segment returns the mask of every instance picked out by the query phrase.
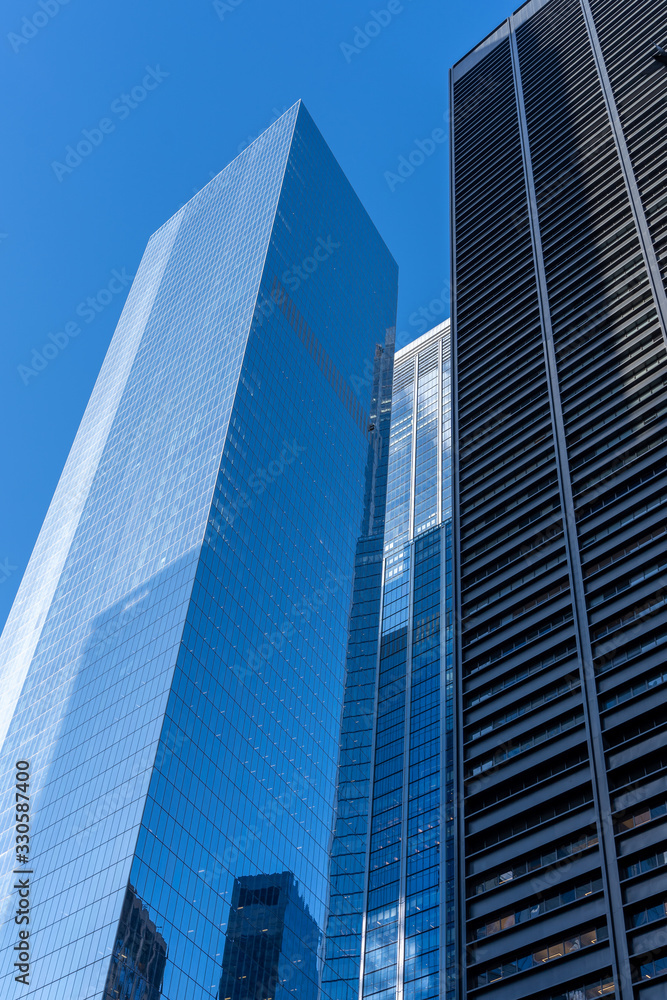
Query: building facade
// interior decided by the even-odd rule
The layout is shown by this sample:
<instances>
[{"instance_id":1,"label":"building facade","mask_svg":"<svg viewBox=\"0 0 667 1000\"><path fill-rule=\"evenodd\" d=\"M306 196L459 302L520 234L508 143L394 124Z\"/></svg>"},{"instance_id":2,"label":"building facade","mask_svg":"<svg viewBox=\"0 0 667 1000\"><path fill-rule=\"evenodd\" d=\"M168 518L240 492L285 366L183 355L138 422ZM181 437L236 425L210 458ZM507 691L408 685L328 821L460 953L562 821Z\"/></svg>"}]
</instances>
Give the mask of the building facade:
<instances>
[{"instance_id":1,"label":"building facade","mask_svg":"<svg viewBox=\"0 0 667 1000\"><path fill-rule=\"evenodd\" d=\"M453 684L451 606L450 350L447 322L396 353L393 382L391 431L389 441L379 638L359 727L368 750L365 800L359 792L354 817L360 817L354 859L341 846L334 859L351 867L360 862L359 890L363 912L358 936L350 940L349 971L359 975L351 980L349 996L386 1000L454 997L454 895L452 726Z\"/></svg>"},{"instance_id":2,"label":"building facade","mask_svg":"<svg viewBox=\"0 0 667 1000\"><path fill-rule=\"evenodd\" d=\"M133 913L154 936L153 962L140 987L147 996L183 1000L216 996L225 971L225 934L238 887L286 871L297 887L283 913L291 956L257 972L259 993L279 969L279 991L306 998L321 988L313 978L328 898L328 869L355 553L367 516L367 482L377 449L374 421L376 379L362 376L395 324L396 265L302 104L288 111L158 231L148 245L2 638L3 691L12 693L2 754L4 774L19 760L30 763L31 849L30 995L37 1000L125 997L126 983L139 984L145 963L125 926ZM1 994L9 1000L26 994L12 971L16 893L13 874L3 884ZM4 801L0 826L3 873L15 860L14 815Z\"/></svg>"},{"instance_id":3,"label":"building facade","mask_svg":"<svg viewBox=\"0 0 667 1000\"><path fill-rule=\"evenodd\" d=\"M648 0L531 0L459 62L452 71L453 328L455 609L457 622L457 749L459 876L458 950L464 998L578 1000L595 997L653 1000L667 991L667 787L664 692L665 592L665 374L667 201L664 179L667 133L666 10Z\"/></svg>"},{"instance_id":4,"label":"building facade","mask_svg":"<svg viewBox=\"0 0 667 1000\"><path fill-rule=\"evenodd\" d=\"M377 675L390 427L394 341L391 334L383 345L377 344L374 360L368 359L361 380L373 384L371 422L374 438L374 447L367 466L364 522L355 557L353 595L349 624L345 687L336 788L335 823L332 835L328 910L322 978L324 991L336 1000L359 1000L362 931L364 920L372 753L373 749L373 724Z\"/></svg>"}]
</instances>

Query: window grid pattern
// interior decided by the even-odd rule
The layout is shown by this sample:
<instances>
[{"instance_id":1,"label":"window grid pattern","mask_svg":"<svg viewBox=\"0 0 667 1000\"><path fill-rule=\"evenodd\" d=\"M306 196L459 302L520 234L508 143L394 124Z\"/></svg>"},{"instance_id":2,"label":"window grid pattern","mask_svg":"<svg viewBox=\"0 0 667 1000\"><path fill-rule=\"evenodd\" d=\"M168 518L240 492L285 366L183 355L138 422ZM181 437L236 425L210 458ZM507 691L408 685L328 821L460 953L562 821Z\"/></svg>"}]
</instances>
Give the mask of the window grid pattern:
<instances>
[{"instance_id":1,"label":"window grid pattern","mask_svg":"<svg viewBox=\"0 0 667 1000\"><path fill-rule=\"evenodd\" d=\"M635 998L649 941L627 934L621 908L639 900L642 889L620 887L615 854L641 867L664 819L651 813L666 764L658 749L667 721L659 696L664 639L663 530L659 499L665 491L665 350L658 293L654 298L633 208L645 213L657 261L663 258L665 203L659 165L665 141L664 67L652 59L651 42L664 28L664 12L646 0L547 0L522 8L453 73L453 123L458 457L462 719L469 777L460 776L465 804L463 876L471 888L463 914L468 920L467 988L477 997L587 994L575 958L564 955L543 980L537 967L520 983L476 979L478 963L503 962L529 929L509 924L477 945L473 928L502 916L501 908L518 899L519 885L502 879L540 846L544 855L583 829L601 841L557 877L564 899L571 899L569 881L583 864L594 881L603 868L609 897L567 903L557 917L564 932L575 932L588 917L605 917L611 930L609 942L592 947L585 970L607 995ZM590 769L594 766L604 813L615 817L616 843L592 807ZM613 130L622 128L634 173L626 187ZM595 56L598 39L616 104L610 117ZM572 570L566 558L563 509L571 512L567 530ZM475 903L472 886L493 886L492 893ZM579 718L585 698L589 723L568 725ZM524 165L533 201L529 207ZM540 257L533 260L533 233Z\"/></svg>"},{"instance_id":2,"label":"window grid pattern","mask_svg":"<svg viewBox=\"0 0 667 1000\"><path fill-rule=\"evenodd\" d=\"M389 462L386 529L385 536L385 553L389 553L395 546L405 542L409 534L412 469L414 402L414 360L397 367L392 397L392 410L391 433L389 448Z\"/></svg>"},{"instance_id":3,"label":"window grid pattern","mask_svg":"<svg viewBox=\"0 0 667 1000\"><path fill-rule=\"evenodd\" d=\"M420 354L417 387L417 399L415 465L414 535L417 535L435 525L438 520L438 457L439 446L439 344L435 343L429 351Z\"/></svg>"},{"instance_id":4,"label":"window grid pattern","mask_svg":"<svg viewBox=\"0 0 667 1000\"><path fill-rule=\"evenodd\" d=\"M365 998L426 1000L438 996L443 953L454 963L453 897L443 898L443 859L446 854L447 884L453 886L453 851L443 852L441 825L443 808L448 814L448 837L453 838L452 705L447 704L446 723L441 711L442 696L451 700L453 682L451 629L443 608L451 598L451 528L437 520L444 479L451 483L450 452L448 324L443 324L397 354L394 382L390 457L388 476L382 624L372 790L372 829L369 858L363 992ZM415 535L410 535L411 513Z\"/></svg>"},{"instance_id":5,"label":"window grid pattern","mask_svg":"<svg viewBox=\"0 0 667 1000\"><path fill-rule=\"evenodd\" d=\"M98 996L104 989L161 732L219 464L232 413L237 383L297 114L296 106L213 180L152 237L70 459L75 476L71 486L81 511L71 529L30 666L3 750L4 762L24 757L32 762L33 848L41 861L34 877L32 996ZM13 850L13 824L5 806L0 822L2 856ZM7 980L13 964L3 958L0 992L9 998L23 986ZM11 923L3 926L2 947L11 951L15 942ZM45 530L58 530L59 517L48 518Z\"/></svg>"},{"instance_id":6,"label":"window grid pattern","mask_svg":"<svg viewBox=\"0 0 667 1000\"><path fill-rule=\"evenodd\" d=\"M345 970L333 970L329 985L321 985L321 943L329 896L329 863L355 556L372 517L368 489L378 438L354 420L341 379L356 387L360 411L373 412L373 380L358 378L395 323L396 266L303 106L298 104L183 208L163 272L150 262L158 287L101 454L24 688L24 707L14 717L4 754L16 760L18 747L34 761L38 868L32 996L118 997L141 986L168 1000L280 994L306 998L340 995ZM332 363L325 373L273 297L275 275L320 263L289 296ZM142 986L140 934L152 950ZM378 608L367 610L367 631L377 633ZM332 248L331 260L312 256L323 244ZM12 999L14 984L1 983L0 993ZM54 720L41 736L46 711ZM376 538L376 572L382 549Z\"/></svg>"}]
</instances>

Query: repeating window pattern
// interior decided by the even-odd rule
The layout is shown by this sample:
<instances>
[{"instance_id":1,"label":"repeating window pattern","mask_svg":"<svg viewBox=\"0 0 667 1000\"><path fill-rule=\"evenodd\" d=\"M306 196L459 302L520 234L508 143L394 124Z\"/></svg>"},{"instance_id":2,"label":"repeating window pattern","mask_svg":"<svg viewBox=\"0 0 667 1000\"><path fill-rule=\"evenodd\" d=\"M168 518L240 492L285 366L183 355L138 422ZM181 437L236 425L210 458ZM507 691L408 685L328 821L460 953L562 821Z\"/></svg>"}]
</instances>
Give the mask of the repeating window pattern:
<instances>
[{"instance_id":1,"label":"repeating window pattern","mask_svg":"<svg viewBox=\"0 0 667 1000\"><path fill-rule=\"evenodd\" d=\"M358 1000L366 860L369 832L368 818L379 627L383 543L393 360L393 345L389 339L384 350L376 353L373 405L370 418L375 427L374 461L367 466L364 533L359 540L355 559L354 586L347 653L345 689L338 770L335 823L330 866L330 895L325 937L325 962L322 973L323 990L337 1000Z\"/></svg>"},{"instance_id":2,"label":"repeating window pattern","mask_svg":"<svg viewBox=\"0 0 667 1000\"><path fill-rule=\"evenodd\" d=\"M513 927L520 923L533 919L560 907L573 902L578 899L583 899L602 889L602 881L600 877L573 886L564 891L546 895L541 899L537 899L529 905L507 911L477 927L475 937L479 940Z\"/></svg>"},{"instance_id":3,"label":"repeating window pattern","mask_svg":"<svg viewBox=\"0 0 667 1000\"><path fill-rule=\"evenodd\" d=\"M130 870L159 741L220 460L230 420L245 347L297 113L296 107L197 195L151 239L68 464L77 514L50 598L22 694L3 748L4 760L25 754L32 762L36 853L40 858L33 923L36 956L30 981L35 996L101 994L129 881L155 921L154 904ZM1 820L3 855L12 845L7 812ZM57 531L62 517L54 512L43 531ZM59 540L45 541L44 552L58 551ZM176 938L168 942L171 955L179 954ZM32 612L28 600L22 613L30 619ZM12 949L12 934L1 943ZM3 978L12 964L3 960Z\"/></svg>"},{"instance_id":4,"label":"repeating window pattern","mask_svg":"<svg viewBox=\"0 0 667 1000\"><path fill-rule=\"evenodd\" d=\"M502 979L578 952L583 948L587 948L608 937L606 927L599 927L585 930L581 933L560 941L550 943L546 946L532 952L525 952L518 955L508 956L502 965L493 967L478 973L476 985L481 986L488 985Z\"/></svg>"},{"instance_id":5,"label":"repeating window pattern","mask_svg":"<svg viewBox=\"0 0 667 1000\"><path fill-rule=\"evenodd\" d=\"M31 996L126 996L130 988L176 1000L288 993L296 997L341 996L346 970L335 968L323 983L321 942L332 875L329 864L355 564L379 574L382 543L374 540L367 565L359 546L372 518L367 472L378 449L377 435L351 417L348 387L358 386L358 412L373 413L374 385L363 378L366 362L394 334L396 266L304 108L299 103L235 160L153 238L136 286L147 298L146 315L133 305L117 334L130 359L114 346L103 378L120 381L106 400L112 410L91 478L79 480L87 491L4 751L5 757L26 753L33 762L37 853L40 859L34 914L35 955ZM274 277L303 262L307 271L320 239L336 249L289 297L320 345L323 369L274 297ZM363 895L360 887L340 921L354 934ZM9 816L4 813L2 850L9 850ZM365 610L376 630L379 610ZM341 899L353 895L337 883ZM1 995L14 995L4 980Z\"/></svg>"},{"instance_id":6,"label":"repeating window pattern","mask_svg":"<svg viewBox=\"0 0 667 1000\"><path fill-rule=\"evenodd\" d=\"M524 861L516 863L495 875L475 884L474 891L478 894L494 889L524 875L569 859L573 855L596 846L598 842L598 834L583 834L575 840L563 843L532 855Z\"/></svg>"},{"instance_id":7,"label":"repeating window pattern","mask_svg":"<svg viewBox=\"0 0 667 1000\"><path fill-rule=\"evenodd\" d=\"M415 471L414 534L417 535L435 525L438 519L439 403L439 374L438 370L439 358L439 346L436 342L429 351L422 352L418 357L418 366L415 462Z\"/></svg>"},{"instance_id":8,"label":"repeating window pattern","mask_svg":"<svg viewBox=\"0 0 667 1000\"><path fill-rule=\"evenodd\" d=\"M386 533L385 538L385 552L390 552L394 546L407 540L409 533L412 464L414 392L414 359L397 366L392 395L392 415L389 460Z\"/></svg>"},{"instance_id":9,"label":"repeating window pattern","mask_svg":"<svg viewBox=\"0 0 667 1000\"><path fill-rule=\"evenodd\" d=\"M372 790L372 822L369 852L363 995L378 1000L393 1000L397 997L423 1000L440 995L442 966L453 960L453 859L452 852L453 768L442 766L452 755L452 638L445 610L451 600L451 535L448 500L450 454L448 324L443 324L396 355L387 493L382 626L379 664ZM442 812L446 812L449 850L443 849ZM447 709L444 717L440 707L444 696Z\"/></svg>"},{"instance_id":10,"label":"repeating window pattern","mask_svg":"<svg viewBox=\"0 0 667 1000\"><path fill-rule=\"evenodd\" d=\"M659 499L664 495L665 391L664 187L659 166L665 150L664 67L652 58L652 37L664 29L664 10L646 0L541 0L524 6L455 67L452 75L454 188L456 413L458 457L461 724L466 748L459 775L464 800L462 878L489 887L502 870L512 870L551 824L565 840L590 823L598 823L598 843L587 860L608 890L585 906L612 926L609 945L592 950L587 971L600 985L571 986L572 958L543 978L534 968L518 990L548 996L596 989L632 1000L644 956L623 912L645 890L620 886L619 872L653 864L649 838L658 836L665 759L659 748L667 721L660 698L665 631L664 528ZM468 956L467 984L478 996L511 997L514 987L476 977L482 949ZM479 923L474 895L462 907L462 949ZM580 905L567 904L558 915L565 933L576 930ZM556 870L565 893L571 889L565 869ZM516 925L505 939L518 939L524 930ZM502 964L502 934L494 946ZM547 702L542 692L562 691Z\"/></svg>"}]
</instances>

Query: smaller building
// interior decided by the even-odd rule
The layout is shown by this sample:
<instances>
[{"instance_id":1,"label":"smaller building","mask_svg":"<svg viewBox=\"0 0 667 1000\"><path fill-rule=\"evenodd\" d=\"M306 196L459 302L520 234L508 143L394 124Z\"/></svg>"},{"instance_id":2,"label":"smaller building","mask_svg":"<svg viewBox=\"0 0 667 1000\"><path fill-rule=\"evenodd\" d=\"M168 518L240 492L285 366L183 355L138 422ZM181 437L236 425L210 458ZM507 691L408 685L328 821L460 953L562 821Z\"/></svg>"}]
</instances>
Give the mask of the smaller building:
<instances>
[{"instance_id":1,"label":"smaller building","mask_svg":"<svg viewBox=\"0 0 667 1000\"><path fill-rule=\"evenodd\" d=\"M450 322L445 322L395 354L389 451L380 640L373 739L371 825L365 901L365 934L362 953L362 994L365 1000L422 1000L453 995L454 979L446 974L450 964L454 970L453 891L452 678L451 592L450 371Z\"/></svg>"}]
</instances>

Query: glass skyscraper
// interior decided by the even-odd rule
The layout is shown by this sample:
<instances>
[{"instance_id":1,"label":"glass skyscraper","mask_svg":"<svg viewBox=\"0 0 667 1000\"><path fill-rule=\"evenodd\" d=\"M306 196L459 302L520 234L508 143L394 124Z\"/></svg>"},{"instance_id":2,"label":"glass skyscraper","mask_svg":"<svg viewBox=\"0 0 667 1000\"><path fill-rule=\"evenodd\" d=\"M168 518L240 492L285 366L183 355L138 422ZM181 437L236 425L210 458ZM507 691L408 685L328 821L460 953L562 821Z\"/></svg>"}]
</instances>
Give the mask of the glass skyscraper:
<instances>
[{"instance_id":1,"label":"glass skyscraper","mask_svg":"<svg viewBox=\"0 0 667 1000\"><path fill-rule=\"evenodd\" d=\"M666 557L667 122L667 9L644 0L530 0L454 66L451 76L453 318L395 353L396 266L302 104L295 105L159 230L150 241L0 643L4 697L0 714L3 772L30 761L30 852L17 851L15 810L6 807L0 819L3 872L31 867L30 990L14 981L17 891L13 872L3 887L1 996L89 1000L663 1000L667 989Z\"/></svg>"},{"instance_id":2,"label":"glass skyscraper","mask_svg":"<svg viewBox=\"0 0 667 1000\"><path fill-rule=\"evenodd\" d=\"M392 358L397 267L302 104L295 105L152 236L145 253L2 638L3 773L11 773L17 759L31 763L31 989L13 981L16 895L11 874L4 885L0 994L4 997L177 1000L248 997L315 997L328 895L329 859L355 559L373 501L377 448L378 362L387 337ZM3 796L1 847L4 873L15 863L14 810ZM256 898L249 941L242 941L239 910Z\"/></svg>"},{"instance_id":3,"label":"glass skyscraper","mask_svg":"<svg viewBox=\"0 0 667 1000\"><path fill-rule=\"evenodd\" d=\"M458 941L462 998L566 1000L656 1000L667 995L667 769L665 697L665 494L666 389L667 71L664 61L667 8L649 0L531 0L459 62L452 71L454 508L456 653L459 889Z\"/></svg>"},{"instance_id":4,"label":"glass skyscraper","mask_svg":"<svg viewBox=\"0 0 667 1000\"><path fill-rule=\"evenodd\" d=\"M388 446L384 543L375 546L367 565L373 588L356 606L368 614L369 645L362 683L359 673L348 674L341 772L332 863L338 876L327 937L327 956L347 982L338 995L342 998L425 1000L453 994L456 980L453 924L455 859L453 849L453 678L451 610L450 348L447 322L395 354L391 427Z\"/></svg>"}]
</instances>

